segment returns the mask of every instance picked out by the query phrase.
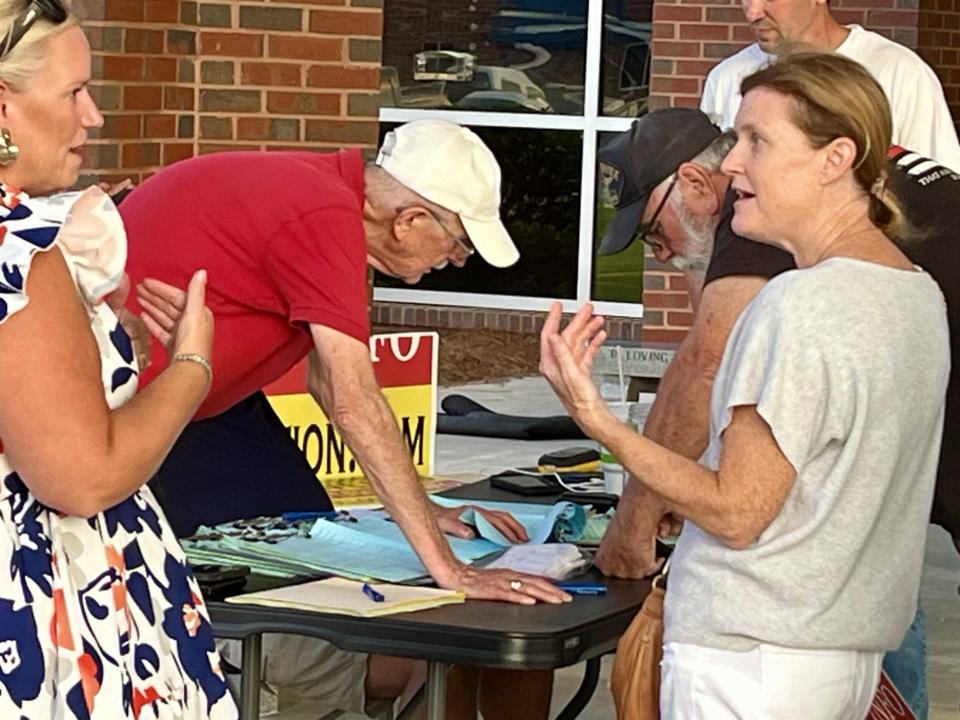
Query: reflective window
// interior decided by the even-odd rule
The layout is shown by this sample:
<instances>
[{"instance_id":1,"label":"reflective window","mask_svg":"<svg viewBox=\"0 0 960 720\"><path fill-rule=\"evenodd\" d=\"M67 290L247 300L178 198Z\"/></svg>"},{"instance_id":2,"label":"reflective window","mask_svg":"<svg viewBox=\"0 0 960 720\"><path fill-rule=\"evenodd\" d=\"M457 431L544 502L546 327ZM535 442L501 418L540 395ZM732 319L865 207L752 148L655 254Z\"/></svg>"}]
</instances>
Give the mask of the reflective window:
<instances>
[{"instance_id":1,"label":"reflective window","mask_svg":"<svg viewBox=\"0 0 960 720\"><path fill-rule=\"evenodd\" d=\"M383 107L478 110L576 114L582 114L586 37L586 0L478 0L456 3L445 0L386 0L384 7L382 102Z\"/></svg>"},{"instance_id":2,"label":"reflective window","mask_svg":"<svg viewBox=\"0 0 960 720\"><path fill-rule=\"evenodd\" d=\"M608 165L598 165L596 197L596 215L594 241L594 257L591 299L601 301L641 303L643 294L644 248L643 243L634 240L624 251L610 255L597 255L596 251L615 213L614 204L618 199L617 179ZM613 137L615 133L598 133L598 149Z\"/></svg>"},{"instance_id":3,"label":"reflective window","mask_svg":"<svg viewBox=\"0 0 960 720\"><path fill-rule=\"evenodd\" d=\"M474 127L476 131L500 161L503 176L501 213L505 224L520 251L521 260L511 268L497 269L484 262L478 255L471 258L463 270L452 266L428 274L414 287L378 274L376 284L381 287L411 287L417 289L537 297L576 298L582 133L572 131ZM396 124L381 123L381 132L385 133Z\"/></svg>"},{"instance_id":4,"label":"reflective window","mask_svg":"<svg viewBox=\"0 0 960 720\"><path fill-rule=\"evenodd\" d=\"M649 90L651 29L653 0L606 0L602 50L601 87L598 111L601 115L635 117L645 113Z\"/></svg>"}]
</instances>

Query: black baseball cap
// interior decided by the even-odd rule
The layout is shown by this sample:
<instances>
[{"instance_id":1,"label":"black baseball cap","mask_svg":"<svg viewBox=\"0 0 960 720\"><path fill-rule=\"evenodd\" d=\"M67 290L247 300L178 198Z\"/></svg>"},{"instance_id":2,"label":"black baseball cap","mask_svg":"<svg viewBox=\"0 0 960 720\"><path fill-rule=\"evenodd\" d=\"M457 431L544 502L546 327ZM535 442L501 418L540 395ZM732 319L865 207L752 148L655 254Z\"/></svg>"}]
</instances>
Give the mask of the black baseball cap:
<instances>
[{"instance_id":1,"label":"black baseball cap","mask_svg":"<svg viewBox=\"0 0 960 720\"><path fill-rule=\"evenodd\" d=\"M598 150L598 161L616 170L615 214L599 246L598 255L615 254L625 249L637 235L637 229L652 190L677 170L681 164L692 159L713 142L721 133L705 113L691 108L671 107L648 113L634 122L629 130L622 133Z\"/></svg>"}]
</instances>

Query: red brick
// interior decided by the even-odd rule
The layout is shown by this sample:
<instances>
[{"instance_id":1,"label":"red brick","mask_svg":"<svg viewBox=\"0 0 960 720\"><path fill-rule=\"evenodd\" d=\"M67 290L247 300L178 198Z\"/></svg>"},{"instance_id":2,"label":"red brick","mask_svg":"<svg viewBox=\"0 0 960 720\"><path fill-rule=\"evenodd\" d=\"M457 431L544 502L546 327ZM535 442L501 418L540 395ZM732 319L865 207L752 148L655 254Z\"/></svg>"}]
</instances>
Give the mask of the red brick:
<instances>
[{"instance_id":1,"label":"red brick","mask_svg":"<svg viewBox=\"0 0 960 720\"><path fill-rule=\"evenodd\" d=\"M283 58L322 61L336 61L341 59L344 40L337 38L327 38L305 37L301 35L270 35L268 55L272 58Z\"/></svg>"},{"instance_id":2,"label":"red brick","mask_svg":"<svg viewBox=\"0 0 960 720\"><path fill-rule=\"evenodd\" d=\"M340 98L339 94L284 92L267 92L267 108L269 112L295 115L303 114L340 115Z\"/></svg>"},{"instance_id":3,"label":"red brick","mask_svg":"<svg viewBox=\"0 0 960 720\"><path fill-rule=\"evenodd\" d=\"M716 66L716 62L711 60L678 60L675 64L674 74L681 76L692 76L698 78L705 78L708 73Z\"/></svg>"},{"instance_id":4,"label":"red brick","mask_svg":"<svg viewBox=\"0 0 960 720\"><path fill-rule=\"evenodd\" d=\"M745 45L750 44L756 41L756 37L753 31L749 26L741 25L732 26L732 39Z\"/></svg>"},{"instance_id":5,"label":"red brick","mask_svg":"<svg viewBox=\"0 0 960 720\"><path fill-rule=\"evenodd\" d=\"M158 82L176 82L177 78L177 60L174 58L160 57L150 57L145 59L145 79Z\"/></svg>"},{"instance_id":6,"label":"red brick","mask_svg":"<svg viewBox=\"0 0 960 720\"><path fill-rule=\"evenodd\" d=\"M659 22L653 24L652 31L652 38L670 40L675 39L678 25L676 23L668 22Z\"/></svg>"},{"instance_id":7,"label":"red brick","mask_svg":"<svg viewBox=\"0 0 960 720\"><path fill-rule=\"evenodd\" d=\"M170 86L164 88L164 108L170 110L192 110L195 104L194 97L194 89L190 87Z\"/></svg>"},{"instance_id":8,"label":"red brick","mask_svg":"<svg viewBox=\"0 0 960 720\"><path fill-rule=\"evenodd\" d=\"M313 87L336 88L353 88L375 89L379 88L380 80L380 69L369 67L347 67L340 65L313 65L308 69L306 84Z\"/></svg>"},{"instance_id":9,"label":"red brick","mask_svg":"<svg viewBox=\"0 0 960 720\"><path fill-rule=\"evenodd\" d=\"M726 40L730 38L731 25L709 24L679 24L680 39L713 40Z\"/></svg>"},{"instance_id":10,"label":"red brick","mask_svg":"<svg viewBox=\"0 0 960 720\"><path fill-rule=\"evenodd\" d=\"M253 144L207 144L201 143L199 146L199 154L201 155L229 151L252 151L261 149L259 145Z\"/></svg>"},{"instance_id":11,"label":"red brick","mask_svg":"<svg viewBox=\"0 0 960 720\"><path fill-rule=\"evenodd\" d=\"M259 57L263 55L263 36L259 34L200 32L200 55L246 57Z\"/></svg>"},{"instance_id":12,"label":"red brick","mask_svg":"<svg viewBox=\"0 0 960 720\"><path fill-rule=\"evenodd\" d=\"M193 143L163 143L163 165L169 165L175 162L189 158L193 156Z\"/></svg>"},{"instance_id":13,"label":"red brick","mask_svg":"<svg viewBox=\"0 0 960 720\"><path fill-rule=\"evenodd\" d=\"M693 323L694 314L691 312L668 312L666 324L672 327L690 327Z\"/></svg>"},{"instance_id":14,"label":"red brick","mask_svg":"<svg viewBox=\"0 0 960 720\"><path fill-rule=\"evenodd\" d=\"M703 8L690 6L672 5L667 5L656 1L653 8L653 17L654 23L662 21L673 21L696 22L700 21L703 17Z\"/></svg>"},{"instance_id":15,"label":"red brick","mask_svg":"<svg viewBox=\"0 0 960 720\"><path fill-rule=\"evenodd\" d=\"M699 106L700 98L702 94L702 90L700 90L693 95L681 96L677 96L673 98L672 105L678 107L698 108Z\"/></svg>"},{"instance_id":16,"label":"red brick","mask_svg":"<svg viewBox=\"0 0 960 720\"><path fill-rule=\"evenodd\" d=\"M252 118L246 117L238 118L237 125L237 140L265 140L269 139L270 133L270 119L263 117Z\"/></svg>"},{"instance_id":17,"label":"red brick","mask_svg":"<svg viewBox=\"0 0 960 720\"><path fill-rule=\"evenodd\" d=\"M158 86L126 86L123 92L123 107L127 110L160 110L162 107L162 88Z\"/></svg>"},{"instance_id":18,"label":"red brick","mask_svg":"<svg viewBox=\"0 0 960 720\"><path fill-rule=\"evenodd\" d=\"M102 71L104 80L141 80L144 76L144 63L143 59L138 57L118 56L102 56Z\"/></svg>"},{"instance_id":19,"label":"red brick","mask_svg":"<svg viewBox=\"0 0 960 720\"><path fill-rule=\"evenodd\" d=\"M104 3L104 20L111 21L142 21L144 18L144 3L140 0L111 0Z\"/></svg>"},{"instance_id":20,"label":"red brick","mask_svg":"<svg viewBox=\"0 0 960 720\"><path fill-rule=\"evenodd\" d=\"M915 26L917 21L918 14L916 10L872 10L867 13L867 24L872 27L877 26L904 27Z\"/></svg>"},{"instance_id":21,"label":"red brick","mask_svg":"<svg viewBox=\"0 0 960 720\"><path fill-rule=\"evenodd\" d=\"M669 57L673 58L682 57L697 58L702 57L700 43L692 42L662 41L654 41L652 44L652 52L655 57Z\"/></svg>"},{"instance_id":22,"label":"red brick","mask_svg":"<svg viewBox=\"0 0 960 720\"><path fill-rule=\"evenodd\" d=\"M741 24L745 22L744 16L742 10L738 7L711 7L706 9L706 22L723 22L731 24Z\"/></svg>"},{"instance_id":23,"label":"red brick","mask_svg":"<svg viewBox=\"0 0 960 720\"><path fill-rule=\"evenodd\" d=\"M145 117L145 136L148 138L163 138L176 136L176 115L149 115Z\"/></svg>"},{"instance_id":24,"label":"red brick","mask_svg":"<svg viewBox=\"0 0 960 720\"><path fill-rule=\"evenodd\" d=\"M696 78L664 77L655 77L651 79L650 88L652 92L663 94L699 94L700 90L700 79Z\"/></svg>"},{"instance_id":25,"label":"red brick","mask_svg":"<svg viewBox=\"0 0 960 720\"><path fill-rule=\"evenodd\" d=\"M162 31L136 28L127 28L125 33L124 44L124 50L128 53L136 53L159 54L163 52L164 44L164 35Z\"/></svg>"},{"instance_id":26,"label":"red brick","mask_svg":"<svg viewBox=\"0 0 960 720\"><path fill-rule=\"evenodd\" d=\"M679 290L686 291L688 286L684 275L678 273L674 274L666 275L669 289L675 291ZM646 286L646 278L645 280L645 288Z\"/></svg>"},{"instance_id":27,"label":"red brick","mask_svg":"<svg viewBox=\"0 0 960 720\"><path fill-rule=\"evenodd\" d=\"M179 12L180 4L179 0L145 0L145 19L150 22L163 23L170 23L174 24L179 22Z\"/></svg>"},{"instance_id":28,"label":"red brick","mask_svg":"<svg viewBox=\"0 0 960 720\"><path fill-rule=\"evenodd\" d=\"M288 63L264 63L244 62L241 66L241 84L248 85L291 86L295 87L301 85L301 65Z\"/></svg>"},{"instance_id":29,"label":"red brick","mask_svg":"<svg viewBox=\"0 0 960 720\"><path fill-rule=\"evenodd\" d=\"M104 117L104 125L101 131L101 138L106 139L110 138L117 139L141 138L141 122L142 116L138 114L110 114Z\"/></svg>"},{"instance_id":30,"label":"red brick","mask_svg":"<svg viewBox=\"0 0 960 720\"><path fill-rule=\"evenodd\" d=\"M645 325L642 332L642 339L644 343L663 343L678 344L683 341L687 334L687 330L653 328L649 330Z\"/></svg>"},{"instance_id":31,"label":"red brick","mask_svg":"<svg viewBox=\"0 0 960 720\"><path fill-rule=\"evenodd\" d=\"M134 167L155 166L160 164L160 143L131 143L123 145L122 152L122 165L125 167Z\"/></svg>"},{"instance_id":32,"label":"red brick","mask_svg":"<svg viewBox=\"0 0 960 720\"><path fill-rule=\"evenodd\" d=\"M715 43L704 43L702 47L703 56L707 58L718 58L723 59L733 54L742 48L742 44L717 42Z\"/></svg>"},{"instance_id":33,"label":"red brick","mask_svg":"<svg viewBox=\"0 0 960 720\"><path fill-rule=\"evenodd\" d=\"M645 292L643 297L644 305L652 308L681 309L688 309L690 306L688 295L684 292Z\"/></svg>"},{"instance_id":34,"label":"red brick","mask_svg":"<svg viewBox=\"0 0 960 720\"><path fill-rule=\"evenodd\" d=\"M309 28L311 32L341 35L381 37L383 33L383 15L380 10L372 11L356 11L352 12L324 10L317 10L310 13Z\"/></svg>"}]
</instances>

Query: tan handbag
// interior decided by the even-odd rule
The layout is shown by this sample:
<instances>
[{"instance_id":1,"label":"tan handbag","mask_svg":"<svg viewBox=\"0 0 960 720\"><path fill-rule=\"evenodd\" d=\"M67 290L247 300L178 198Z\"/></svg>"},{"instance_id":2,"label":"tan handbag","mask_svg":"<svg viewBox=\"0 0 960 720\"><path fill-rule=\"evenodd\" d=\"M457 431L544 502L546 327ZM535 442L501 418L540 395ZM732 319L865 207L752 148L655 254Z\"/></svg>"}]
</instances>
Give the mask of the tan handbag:
<instances>
[{"instance_id":1,"label":"tan handbag","mask_svg":"<svg viewBox=\"0 0 960 720\"><path fill-rule=\"evenodd\" d=\"M641 608L619 641L611 674L611 689L616 707L618 720L659 720L660 676L664 627L663 614L666 579L669 566L669 558L661 572L653 579L651 590Z\"/></svg>"}]
</instances>

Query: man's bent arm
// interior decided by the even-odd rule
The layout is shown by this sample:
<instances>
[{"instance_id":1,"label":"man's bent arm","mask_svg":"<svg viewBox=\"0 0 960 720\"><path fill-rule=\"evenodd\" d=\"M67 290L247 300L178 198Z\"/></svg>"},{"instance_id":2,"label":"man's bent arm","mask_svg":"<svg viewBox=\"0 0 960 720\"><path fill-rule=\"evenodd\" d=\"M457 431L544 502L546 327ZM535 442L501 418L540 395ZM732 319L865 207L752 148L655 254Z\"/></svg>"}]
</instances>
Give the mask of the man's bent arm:
<instances>
[{"instance_id":1,"label":"man's bent arm","mask_svg":"<svg viewBox=\"0 0 960 720\"><path fill-rule=\"evenodd\" d=\"M707 445L709 431L710 399L713 384L731 331L741 313L766 282L765 278L753 276L733 276L715 280L703 289L694 323L660 382L656 397L642 434L661 445L695 461L701 456ZM597 553L597 564L604 573L620 577L640 578L656 569L654 538L660 521L666 510L664 505L650 490L639 483L631 481L627 483L616 514Z\"/></svg>"},{"instance_id":2,"label":"man's bent arm","mask_svg":"<svg viewBox=\"0 0 960 720\"><path fill-rule=\"evenodd\" d=\"M441 584L450 583L460 567L439 527L418 478L394 416L376 381L367 345L327 327L310 324L316 350L311 354L308 384L311 392L343 436L377 495L406 536L431 575Z\"/></svg>"},{"instance_id":3,"label":"man's bent arm","mask_svg":"<svg viewBox=\"0 0 960 720\"><path fill-rule=\"evenodd\" d=\"M706 449L709 432L710 398L714 381L732 328L743 311L766 283L766 279L754 276L731 276L716 280L704 288L694 323L660 382L656 397L647 419L643 434L660 445L694 460L698 459Z\"/></svg>"}]
</instances>

